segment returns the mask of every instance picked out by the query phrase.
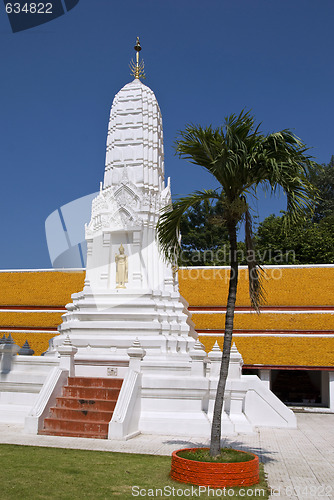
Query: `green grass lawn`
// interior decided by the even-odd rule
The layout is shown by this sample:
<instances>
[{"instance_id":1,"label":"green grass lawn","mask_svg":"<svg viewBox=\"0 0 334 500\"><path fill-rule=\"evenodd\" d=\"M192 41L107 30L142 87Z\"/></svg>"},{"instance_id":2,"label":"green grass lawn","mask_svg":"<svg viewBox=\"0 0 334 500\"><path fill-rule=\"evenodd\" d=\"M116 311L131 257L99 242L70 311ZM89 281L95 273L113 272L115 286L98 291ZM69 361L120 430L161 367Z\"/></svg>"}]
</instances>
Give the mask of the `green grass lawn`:
<instances>
[{"instance_id":1,"label":"green grass lawn","mask_svg":"<svg viewBox=\"0 0 334 500\"><path fill-rule=\"evenodd\" d=\"M251 487L245 487L246 493L242 496L238 496L236 487L234 496L223 492L220 496L204 493L199 494L198 487L192 487L197 491L197 495L191 490L192 486L172 481L169 477L171 457L147 455L64 449L11 445L0 445L1 468L0 475L1 500L25 500L46 499L51 500L66 499L70 500L101 499L170 498L232 498L236 499L263 498L268 499L268 491L261 466L261 484ZM252 496L250 490L255 491ZM160 488L161 492L155 490Z\"/></svg>"}]
</instances>

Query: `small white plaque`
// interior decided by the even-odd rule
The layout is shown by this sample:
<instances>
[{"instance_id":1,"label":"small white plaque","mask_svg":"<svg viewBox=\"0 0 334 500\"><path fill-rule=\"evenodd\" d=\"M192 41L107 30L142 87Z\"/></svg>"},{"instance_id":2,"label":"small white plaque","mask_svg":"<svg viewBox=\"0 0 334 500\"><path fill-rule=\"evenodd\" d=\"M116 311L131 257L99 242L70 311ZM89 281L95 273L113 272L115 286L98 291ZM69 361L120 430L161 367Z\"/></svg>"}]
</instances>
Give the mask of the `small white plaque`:
<instances>
[{"instance_id":1,"label":"small white plaque","mask_svg":"<svg viewBox=\"0 0 334 500\"><path fill-rule=\"evenodd\" d=\"M107 370L107 375L110 376L117 376L117 368L113 367L108 367Z\"/></svg>"}]
</instances>

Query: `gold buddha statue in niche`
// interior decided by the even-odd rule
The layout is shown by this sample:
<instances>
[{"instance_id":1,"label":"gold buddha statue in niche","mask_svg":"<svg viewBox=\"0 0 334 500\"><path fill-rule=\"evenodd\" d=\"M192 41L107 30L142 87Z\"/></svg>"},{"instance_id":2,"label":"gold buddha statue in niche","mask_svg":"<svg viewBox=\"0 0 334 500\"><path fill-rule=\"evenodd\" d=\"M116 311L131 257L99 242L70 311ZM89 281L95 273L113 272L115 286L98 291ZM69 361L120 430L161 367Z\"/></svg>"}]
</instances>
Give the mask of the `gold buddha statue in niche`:
<instances>
[{"instance_id":1,"label":"gold buddha statue in niche","mask_svg":"<svg viewBox=\"0 0 334 500\"><path fill-rule=\"evenodd\" d=\"M125 254L123 245L121 244L119 248L119 254L115 254L116 270L116 288L121 288L125 289L126 288L125 283L128 283L128 258Z\"/></svg>"}]
</instances>

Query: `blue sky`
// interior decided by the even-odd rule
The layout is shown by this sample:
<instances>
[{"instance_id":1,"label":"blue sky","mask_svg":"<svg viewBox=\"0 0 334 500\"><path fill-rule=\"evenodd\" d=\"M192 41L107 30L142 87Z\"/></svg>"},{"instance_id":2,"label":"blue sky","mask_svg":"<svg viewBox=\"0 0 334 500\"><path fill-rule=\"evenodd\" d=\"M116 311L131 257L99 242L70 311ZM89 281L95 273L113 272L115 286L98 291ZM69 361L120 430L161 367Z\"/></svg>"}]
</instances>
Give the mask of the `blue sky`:
<instances>
[{"instance_id":1,"label":"blue sky","mask_svg":"<svg viewBox=\"0 0 334 500\"><path fill-rule=\"evenodd\" d=\"M1 174L0 195L2 243L0 247L0 269L51 267L45 238L44 221L50 213L66 203L97 190L103 177L106 136L111 103L116 92L132 79L127 65L134 54L133 46L136 36L140 37L147 78L144 83L155 92L163 114L166 175L171 177L173 195L186 194L194 190L212 186L212 182L200 167L193 166L175 157L172 145L177 132L190 122L218 126L226 115L239 112L244 108L251 109L265 133L289 127L310 146L317 161L326 164L334 153L333 134L333 36L334 4L332 0L311 1L307 0L184 0L164 2L156 0L117 2L110 0L80 0L79 5L65 15L37 28L13 34L1 2L0 9L1 76L0 109L0 156ZM284 197L264 199L261 195L258 205L260 219L284 209Z\"/></svg>"}]
</instances>

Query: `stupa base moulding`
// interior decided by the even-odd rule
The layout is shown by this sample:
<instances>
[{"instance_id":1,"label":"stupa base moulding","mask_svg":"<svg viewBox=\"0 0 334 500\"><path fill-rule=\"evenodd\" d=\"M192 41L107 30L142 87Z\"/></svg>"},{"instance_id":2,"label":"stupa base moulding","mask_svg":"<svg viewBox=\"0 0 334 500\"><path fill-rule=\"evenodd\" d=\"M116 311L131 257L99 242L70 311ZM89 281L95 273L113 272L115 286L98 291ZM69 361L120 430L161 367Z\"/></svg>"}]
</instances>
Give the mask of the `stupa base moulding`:
<instances>
[{"instance_id":1,"label":"stupa base moulding","mask_svg":"<svg viewBox=\"0 0 334 500\"><path fill-rule=\"evenodd\" d=\"M218 378L221 354L217 343L207 356L198 340L189 352L188 359L181 360L177 363L167 359L158 361L147 354L137 339L128 351L128 366L119 367L119 363L98 366L86 363L86 368L90 367L90 376L100 376L100 369L112 370L113 377L118 369L122 367L119 377L124 379L112 417L109 424L108 439L127 439L139 433L204 437L210 437L213 407ZM295 416L265 385L257 376L241 375L242 358L234 345L232 350L222 423L222 431L224 435L232 435L238 433L253 433L256 426L281 427L296 428ZM42 428L47 412L61 392L61 385L65 383L69 373L79 376L81 364L76 365L76 350L67 338L66 346L59 347L59 359L51 355L53 370L49 374L35 403L26 416L24 429L29 433L36 433ZM47 361L48 356L43 359Z\"/></svg>"}]
</instances>

